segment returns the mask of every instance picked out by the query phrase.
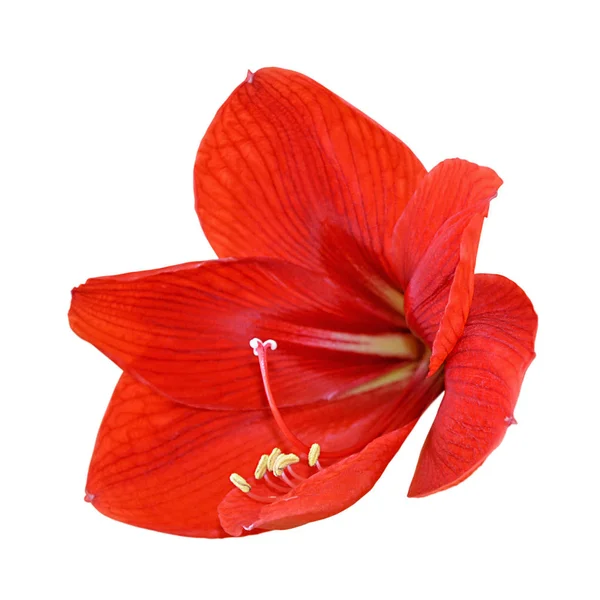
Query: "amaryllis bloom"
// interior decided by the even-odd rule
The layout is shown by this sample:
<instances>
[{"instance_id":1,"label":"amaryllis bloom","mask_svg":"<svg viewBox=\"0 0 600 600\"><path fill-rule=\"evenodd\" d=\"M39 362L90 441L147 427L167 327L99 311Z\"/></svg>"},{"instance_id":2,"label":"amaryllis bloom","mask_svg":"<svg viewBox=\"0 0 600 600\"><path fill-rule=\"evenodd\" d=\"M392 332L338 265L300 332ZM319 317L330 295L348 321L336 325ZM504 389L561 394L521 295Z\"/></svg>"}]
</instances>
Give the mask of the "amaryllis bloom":
<instances>
[{"instance_id":1,"label":"amaryllis bloom","mask_svg":"<svg viewBox=\"0 0 600 600\"><path fill-rule=\"evenodd\" d=\"M272 68L250 73L219 110L199 147L194 170L195 205L205 234L220 259L90 280L74 290L69 322L76 333L103 352L124 370L101 424L89 471L85 498L105 515L141 527L188 536L217 537L293 527L343 511L370 490L430 403L446 390L420 456L408 496L424 496L454 486L472 474L498 445L515 419L513 413L525 371L533 358L537 318L528 297L515 283L499 275L473 275L482 223L502 181L493 170L459 159L445 160L428 172L405 144L343 100L302 74Z\"/></svg>"}]
</instances>

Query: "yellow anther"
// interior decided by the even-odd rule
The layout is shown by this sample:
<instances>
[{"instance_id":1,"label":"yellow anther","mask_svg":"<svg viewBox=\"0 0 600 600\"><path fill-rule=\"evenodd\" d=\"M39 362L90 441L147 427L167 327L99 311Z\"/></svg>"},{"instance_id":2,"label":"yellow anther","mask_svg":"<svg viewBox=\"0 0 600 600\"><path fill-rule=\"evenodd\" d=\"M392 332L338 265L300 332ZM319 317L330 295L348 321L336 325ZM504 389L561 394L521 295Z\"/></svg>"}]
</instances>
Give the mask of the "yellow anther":
<instances>
[{"instance_id":1,"label":"yellow anther","mask_svg":"<svg viewBox=\"0 0 600 600\"><path fill-rule=\"evenodd\" d=\"M308 465L311 467L315 466L319 458L320 454L320 445L317 443L313 443L309 451L308 456Z\"/></svg>"},{"instance_id":2,"label":"yellow anther","mask_svg":"<svg viewBox=\"0 0 600 600\"><path fill-rule=\"evenodd\" d=\"M280 454L281 456L281 451L279 448L275 447L272 451L268 457L267 467L268 471L273 471L273 469L275 461Z\"/></svg>"},{"instance_id":3,"label":"yellow anther","mask_svg":"<svg viewBox=\"0 0 600 600\"><path fill-rule=\"evenodd\" d=\"M269 458L269 455L263 454L259 460L255 470L254 477L258 480L262 478L265 474L267 470L267 466Z\"/></svg>"},{"instance_id":4,"label":"yellow anther","mask_svg":"<svg viewBox=\"0 0 600 600\"><path fill-rule=\"evenodd\" d=\"M250 485L243 477L236 473L232 473L230 476L230 480L232 484L243 492L248 493L251 489Z\"/></svg>"},{"instance_id":5,"label":"yellow anther","mask_svg":"<svg viewBox=\"0 0 600 600\"><path fill-rule=\"evenodd\" d=\"M293 454L280 454L276 459L273 468L273 472L275 476L280 477L283 473L284 469L293 464L298 463L300 459L297 455Z\"/></svg>"}]
</instances>

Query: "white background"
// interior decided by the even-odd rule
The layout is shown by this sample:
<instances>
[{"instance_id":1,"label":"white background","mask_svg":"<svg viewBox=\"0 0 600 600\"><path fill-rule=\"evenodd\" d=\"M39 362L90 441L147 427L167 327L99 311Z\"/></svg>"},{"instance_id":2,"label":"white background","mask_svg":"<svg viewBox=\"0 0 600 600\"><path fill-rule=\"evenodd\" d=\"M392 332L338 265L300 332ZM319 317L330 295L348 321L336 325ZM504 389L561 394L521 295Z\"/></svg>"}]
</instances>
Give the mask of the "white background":
<instances>
[{"instance_id":1,"label":"white background","mask_svg":"<svg viewBox=\"0 0 600 600\"><path fill-rule=\"evenodd\" d=\"M1 414L0 543L9 553L1 559L0 596L7 599L256 598L598 598L598 356L598 106L598 20L591 2L331 2L162 2L3 2L0 11L0 132L2 409ZM477 271L504 273L526 288L540 316L537 356L526 378L516 413L519 425L510 429L502 446L473 477L458 487L426 499L408 500L406 494L420 447L434 414L430 410L372 492L345 513L298 529L241 539L214 540L186 539L138 529L106 519L83 501L83 487L96 433L119 370L68 329L70 289L88 277L158 267L212 256L194 214L191 173L197 145L217 109L250 69L274 65L298 70L323 83L401 137L430 169L443 158L457 156L493 167L505 181L484 228Z\"/></svg>"}]
</instances>

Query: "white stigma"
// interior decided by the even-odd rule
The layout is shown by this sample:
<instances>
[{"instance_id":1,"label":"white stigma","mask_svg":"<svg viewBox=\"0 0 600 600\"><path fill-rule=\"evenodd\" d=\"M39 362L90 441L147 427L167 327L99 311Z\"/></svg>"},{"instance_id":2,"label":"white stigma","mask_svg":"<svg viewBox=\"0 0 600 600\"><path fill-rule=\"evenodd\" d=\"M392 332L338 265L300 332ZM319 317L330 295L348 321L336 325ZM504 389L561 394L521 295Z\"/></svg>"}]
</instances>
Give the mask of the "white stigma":
<instances>
[{"instance_id":1,"label":"white stigma","mask_svg":"<svg viewBox=\"0 0 600 600\"><path fill-rule=\"evenodd\" d=\"M259 346L261 346L267 349L271 349L272 351L276 350L278 345L275 340L269 339L264 342L258 338L254 338L250 340L249 344L252 349L255 356L259 356L257 350Z\"/></svg>"}]
</instances>

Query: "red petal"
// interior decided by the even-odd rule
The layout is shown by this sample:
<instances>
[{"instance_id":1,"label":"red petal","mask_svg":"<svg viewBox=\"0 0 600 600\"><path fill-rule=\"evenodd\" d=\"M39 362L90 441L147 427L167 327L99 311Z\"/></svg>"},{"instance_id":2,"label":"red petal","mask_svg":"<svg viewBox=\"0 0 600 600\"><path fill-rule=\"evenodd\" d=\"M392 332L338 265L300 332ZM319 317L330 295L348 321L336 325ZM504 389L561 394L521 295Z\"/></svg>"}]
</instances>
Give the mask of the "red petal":
<instances>
[{"instance_id":1,"label":"red petal","mask_svg":"<svg viewBox=\"0 0 600 600\"><path fill-rule=\"evenodd\" d=\"M238 536L249 531L287 529L325 518L341 512L356 502L373 487L416 423L415 414L420 415L442 390L444 380L440 377L435 376L420 381L406 400L414 405L412 410L407 412L411 420L405 421L401 427L376 439L359 452L314 474L287 494L271 504L264 504L254 500L238 490L231 491L219 506L219 515L222 526L231 535Z\"/></svg>"},{"instance_id":2,"label":"red petal","mask_svg":"<svg viewBox=\"0 0 600 600\"><path fill-rule=\"evenodd\" d=\"M86 497L98 510L111 518L141 527L188 536L221 537L227 535L218 522L217 505L232 488L229 477L232 472L238 472L247 478L251 475L261 454L270 452L275 445L287 451L288 443L281 437L268 411L212 411L193 408L175 403L157 394L125 373L116 388L99 431L89 471ZM353 444L359 431L368 431L378 422L393 396L373 398L365 395L347 399L343 402L330 402L282 411L285 419L298 435L309 443L318 440L328 449L336 450Z\"/></svg>"},{"instance_id":3,"label":"red petal","mask_svg":"<svg viewBox=\"0 0 600 600\"><path fill-rule=\"evenodd\" d=\"M319 268L318 249L322 224L335 222L379 255L397 220L425 171L420 162L401 141L356 109L314 81L298 73L274 68L260 70L241 84L220 109L200 145L195 166L195 184L196 206L205 234L218 255L239 257L262 256L282 258L309 268Z\"/></svg>"},{"instance_id":4,"label":"red petal","mask_svg":"<svg viewBox=\"0 0 600 600\"><path fill-rule=\"evenodd\" d=\"M537 329L537 317L529 300L523 291L511 281L498 275L476 275L472 307L463 335L448 358L445 369L445 395L423 448L409 492L409 496L424 496L455 485L472 474L501 442L509 425L515 422L513 413L525 373L534 356L534 342Z\"/></svg>"},{"instance_id":5,"label":"red petal","mask_svg":"<svg viewBox=\"0 0 600 600\"><path fill-rule=\"evenodd\" d=\"M289 264L267 259L247 259L188 264L156 271L95 279L74 290L70 316L71 325L76 333L93 344L126 371L170 399L205 408L261 408L266 406L258 363L249 346L251 338L274 338L279 344L279 349L270 355L271 381L276 400L281 406L305 403L335 396L373 379L402 364L402 359L379 350L381 340L400 340L409 354L419 352L414 337L400 333L390 334L390 324L357 299L353 299L326 278Z\"/></svg>"},{"instance_id":6,"label":"red petal","mask_svg":"<svg viewBox=\"0 0 600 600\"><path fill-rule=\"evenodd\" d=\"M344 510L356 502L370 490L379 478L414 426L416 421L407 426L378 438L369 444L363 451L353 455L313 475L287 495L272 504L263 504L251 499L238 490L232 490L221 503L218 510L221 524L227 533L234 536L239 536L248 531L259 530L288 529L331 516Z\"/></svg>"},{"instance_id":7,"label":"red petal","mask_svg":"<svg viewBox=\"0 0 600 600\"><path fill-rule=\"evenodd\" d=\"M412 277L406 293L406 313L408 323L411 329L432 347L432 355L430 361L430 374L434 373L441 365L462 334L469 312L473 295L475 265L481 230L487 207L486 201L449 219L436 236Z\"/></svg>"},{"instance_id":8,"label":"red petal","mask_svg":"<svg viewBox=\"0 0 600 600\"><path fill-rule=\"evenodd\" d=\"M395 227L392 242L388 252L396 276L401 284L402 289L406 289L413 275L428 251L434 239L444 224L452 217L483 202L489 202L497 193L502 181L493 170L459 159L450 159L442 162L424 177Z\"/></svg>"},{"instance_id":9,"label":"red petal","mask_svg":"<svg viewBox=\"0 0 600 600\"><path fill-rule=\"evenodd\" d=\"M363 245L354 237L332 223L323 228L322 246L320 250L322 266L328 277L351 296L361 300L365 307L369 307L373 314L386 321L395 329L402 329L407 327L404 315L404 296L380 259L368 248Z\"/></svg>"}]
</instances>

